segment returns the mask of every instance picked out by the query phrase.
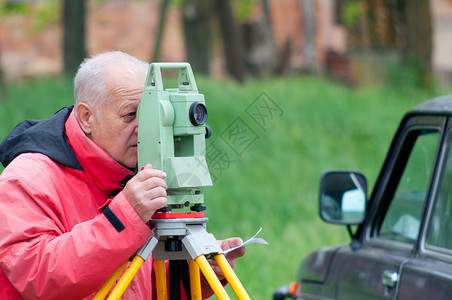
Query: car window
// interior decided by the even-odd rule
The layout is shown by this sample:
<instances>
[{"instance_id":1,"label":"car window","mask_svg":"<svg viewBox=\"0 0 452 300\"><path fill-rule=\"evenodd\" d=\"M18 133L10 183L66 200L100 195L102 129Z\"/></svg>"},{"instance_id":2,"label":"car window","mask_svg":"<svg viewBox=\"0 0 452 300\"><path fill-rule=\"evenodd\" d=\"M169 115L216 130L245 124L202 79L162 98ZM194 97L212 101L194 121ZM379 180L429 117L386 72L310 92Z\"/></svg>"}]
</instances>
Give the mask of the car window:
<instances>
[{"instance_id":1,"label":"car window","mask_svg":"<svg viewBox=\"0 0 452 300\"><path fill-rule=\"evenodd\" d=\"M432 246L442 248L446 250L452 250L452 174L452 133L448 133L448 144L446 158L442 165L444 166L435 201L432 213L430 219L426 237L426 246L427 248Z\"/></svg>"},{"instance_id":2,"label":"car window","mask_svg":"<svg viewBox=\"0 0 452 300\"><path fill-rule=\"evenodd\" d=\"M411 151L404 149L405 153L409 153L405 165L396 165L395 168L401 168L401 173L400 178L397 183L389 206L380 227L379 234L379 239L393 240L406 243L413 244L417 238L420 225L420 221L433 168L439 137L439 132L436 130L416 130L409 133L405 143L406 144L412 145ZM404 144L404 148L409 147ZM389 179L394 181L394 178Z\"/></svg>"}]
</instances>

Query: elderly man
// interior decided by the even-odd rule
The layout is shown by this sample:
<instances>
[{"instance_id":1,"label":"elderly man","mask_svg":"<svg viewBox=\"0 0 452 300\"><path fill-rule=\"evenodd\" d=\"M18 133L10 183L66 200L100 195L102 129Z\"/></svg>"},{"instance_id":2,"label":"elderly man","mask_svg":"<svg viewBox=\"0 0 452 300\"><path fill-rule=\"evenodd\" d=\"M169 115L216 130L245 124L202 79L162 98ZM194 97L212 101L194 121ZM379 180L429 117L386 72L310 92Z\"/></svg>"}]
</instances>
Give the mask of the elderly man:
<instances>
[{"instance_id":1,"label":"elderly man","mask_svg":"<svg viewBox=\"0 0 452 300\"><path fill-rule=\"evenodd\" d=\"M0 299L90 299L107 277L132 256L137 249L153 235L146 223L157 209L166 205L166 192L165 173L148 165L133 177L133 170L137 163L137 138L138 126L136 114L149 65L121 52L110 52L85 60L80 67L74 82L75 106L64 108L48 119L40 121L24 121L15 128L0 146L0 159L6 167L0 178ZM124 294L123 299L156 299L152 258L148 259L138 272ZM241 244L241 239L233 238L218 242L225 249ZM245 251L243 247L229 253L228 259L232 266L236 258L242 256ZM204 296L208 296L211 291L205 291Z\"/></svg>"}]
</instances>

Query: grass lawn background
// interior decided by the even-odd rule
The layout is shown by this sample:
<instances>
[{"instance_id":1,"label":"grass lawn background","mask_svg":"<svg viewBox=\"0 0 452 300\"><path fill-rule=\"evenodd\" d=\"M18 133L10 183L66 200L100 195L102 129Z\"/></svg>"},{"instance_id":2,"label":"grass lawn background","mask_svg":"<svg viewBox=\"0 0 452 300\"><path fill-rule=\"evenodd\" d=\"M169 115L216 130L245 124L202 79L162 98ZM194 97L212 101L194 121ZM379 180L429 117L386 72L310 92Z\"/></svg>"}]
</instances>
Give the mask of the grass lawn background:
<instances>
[{"instance_id":1,"label":"grass lawn background","mask_svg":"<svg viewBox=\"0 0 452 300\"><path fill-rule=\"evenodd\" d=\"M205 190L208 222L207 228L218 240L236 235L246 239L252 236L259 228L264 227L259 236L267 240L269 245L253 244L247 247L247 254L238 261L235 271L252 299L271 299L273 291L280 285L285 284L294 279L300 262L309 252L322 246L348 243L349 239L345 227L325 224L318 217L317 196L319 178L324 171L331 169L344 169L360 171L367 175L370 190L376 178L393 135L404 113L423 101L448 92L438 89L426 91L412 86L393 84L357 89L352 89L323 78L305 77L272 78L263 80L249 80L244 85L227 80L197 77L198 90L205 95L209 114L208 123L213 128L213 135L207 142L207 155L210 171L214 180L214 187ZM56 78L42 78L10 84L8 97L0 99L0 140L18 123L25 119L40 119L48 117L62 107L73 103L72 82Z\"/></svg>"}]
</instances>

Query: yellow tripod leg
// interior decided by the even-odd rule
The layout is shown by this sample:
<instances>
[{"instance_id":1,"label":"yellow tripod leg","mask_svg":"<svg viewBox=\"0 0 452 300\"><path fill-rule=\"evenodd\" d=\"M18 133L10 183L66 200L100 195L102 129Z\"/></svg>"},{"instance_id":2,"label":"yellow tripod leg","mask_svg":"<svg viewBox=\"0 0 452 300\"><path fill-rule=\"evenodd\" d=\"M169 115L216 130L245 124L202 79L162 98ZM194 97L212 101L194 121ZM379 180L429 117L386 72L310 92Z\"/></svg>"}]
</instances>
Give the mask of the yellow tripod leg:
<instances>
[{"instance_id":1,"label":"yellow tripod leg","mask_svg":"<svg viewBox=\"0 0 452 300\"><path fill-rule=\"evenodd\" d=\"M204 275L210 286L219 300L230 300L230 299L221 283L212 269L204 255L199 255L195 260Z\"/></svg>"},{"instance_id":2,"label":"yellow tripod leg","mask_svg":"<svg viewBox=\"0 0 452 300\"><path fill-rule=\"evenodd\" d=\"M105 298L115 283L117 279L123 271L129 262L127 261L121 266L111 275L107 279L103 284L100 290L94 295L93 300L101 300L105 299Z\"/></svg>"},{"instance_id":3,"label":"yellow tripod leg","mask_svg":"<svg viewBox=\"0 0 452 300\"><path fill-rule=\"evenodd\" d=\"M202 298L201 286L200 271L199 266L193 260L189 260L189 275L190 279L191 295L191 300L201 300Z\"/></svg>"},{"instance_id":4,"label":"yellow tripod leg","mask_svg":"<svg viewBox=\"0 0 452 300\"><path fill-rule=\"evenodd\" d=\"M241 283L231 267L223 254L219 254L214 257L215 261L220 268L223 274L226 278L228 282L231 286L234 292L238 298L240 300L251 300L249 296Z\"/></svg>"},{"instance_id":5,"label":"yellow tripod leg","mask_svg":"<svg viewBox=\"0 0 452 300\"><path fill-rule=\"evenodd\" d=\"M165 265L165 261L163 260L155 260L156 281L157 295L157 300L166 300L168 299L167 294L167 285L166 278Z\"/></svg>"},{"instance_id":6,"label":"yellow tripod leg","mask_svg":"<svg viewBox=\"0 0 452 300\"><path fill-rule=\"evenodd\" d=\"M118 300L123 294L133 278L145 260L140 256L136 255L130 264L128 268L117 284L108 298L108 300Z\"/></svg>"}]
</instances>

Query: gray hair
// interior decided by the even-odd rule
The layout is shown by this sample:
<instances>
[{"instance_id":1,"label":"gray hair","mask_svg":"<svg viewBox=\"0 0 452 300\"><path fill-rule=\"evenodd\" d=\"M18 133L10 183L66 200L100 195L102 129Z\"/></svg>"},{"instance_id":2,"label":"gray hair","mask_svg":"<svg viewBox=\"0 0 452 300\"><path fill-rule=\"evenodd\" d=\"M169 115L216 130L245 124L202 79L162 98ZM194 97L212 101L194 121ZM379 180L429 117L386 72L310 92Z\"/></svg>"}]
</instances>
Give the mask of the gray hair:
<instances>
[{"instance_id":1,"label":"gray hair","mask_svg":"<svg viewBox=\"0 0 452 300\"><path fill-rule=\"evenodd\" d=\"M106 67L111 64L127 63L137 68L133 70L141 70L147 73L149 66L150 65L128 54L118 51L113 51L97 55L90 58L86 58L81 64L74 78L74 101L75 106L82 102L87 103L98 111L103 104L111 98L110 92L107 88L107 76Z\"/></svg>"}]
</instances>

